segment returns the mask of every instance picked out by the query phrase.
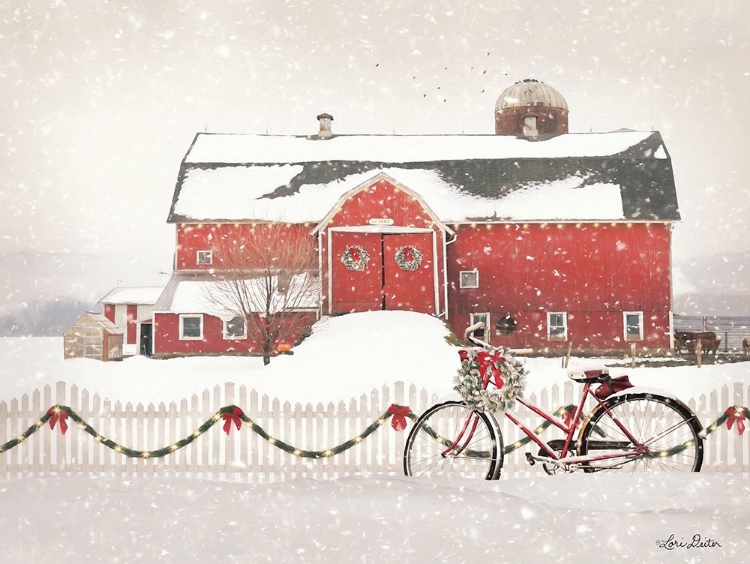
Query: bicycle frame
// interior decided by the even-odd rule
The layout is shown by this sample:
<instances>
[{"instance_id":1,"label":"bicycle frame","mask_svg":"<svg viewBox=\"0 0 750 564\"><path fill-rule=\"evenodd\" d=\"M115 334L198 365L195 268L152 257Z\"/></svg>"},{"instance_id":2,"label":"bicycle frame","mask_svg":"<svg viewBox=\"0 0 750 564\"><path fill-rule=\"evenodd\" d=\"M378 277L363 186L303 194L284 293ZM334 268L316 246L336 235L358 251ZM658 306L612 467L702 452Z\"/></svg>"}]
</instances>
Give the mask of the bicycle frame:
<instances>
[{"instance_id":1,"label":"bicycle frame","mask_svg":"<svg viewBox=\"0 0 750 564\"><path fill-rule=\"evenodd\" d=\"M549 444L529 429L511 412L505 412L505 416L512 422L532 441L539 446L554 463L564 466L625 457L622 453L567 457L576 430L583 410L586 398L590 395L605 411L609 417L628 439L633 444L632 456L640 456L648 452L648 448L637 440L629 430L622 423L591 390L592 382L586 382L581 397L572 417L572 422L569 426L530 403L518 397L516 401L561 430L566 434L563 447L559 455L551 448Z\"/></svg>"}]
</instances>

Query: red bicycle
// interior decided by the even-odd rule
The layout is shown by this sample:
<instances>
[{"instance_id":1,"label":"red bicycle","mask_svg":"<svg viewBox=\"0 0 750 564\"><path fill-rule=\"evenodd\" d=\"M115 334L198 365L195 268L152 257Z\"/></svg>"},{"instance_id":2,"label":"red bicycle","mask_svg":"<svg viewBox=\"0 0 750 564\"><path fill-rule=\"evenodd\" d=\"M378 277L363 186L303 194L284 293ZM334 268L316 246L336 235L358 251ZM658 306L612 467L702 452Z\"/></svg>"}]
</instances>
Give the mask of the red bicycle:
<instances>
[{"instance_id":1,"label":"red bicycle","mask_svg":"<svg viewBox=\"0 0 750 564\"><path fill-rule=\"evenodd\" d=\"M511 410L505 410L504 415L518 427L540 449L538 454L526 453L526 457L531 466L540 461L548 474L581 470L585 472L612 471L618 470L636 472L661 471L700 471L703 458L702 425L693 412L681 400L661 391L632 387L612 393L612 380L606 368L601 370L571 371L568 376L583 385L581 397L571 417L561 420L520 397L512 399L563 432L565 438L545 441L523 424ZM505 453L502 434L492 411L467 401L447 401L431 407L417 420L407 439L404 455L404 471L407 476L466 476L491 480L499 478ZM478 324L466 329L466 339L478 347L470 350L474 353L485 351L492 354L502 364L508 351L495 348L473 337L473 333L484 325ZM492 364L486 362L480 375L482 391L503 385L502 379L492 375ZM595 399L595 406L578 428L587 397Z\"/></svg>"}]
</instances>

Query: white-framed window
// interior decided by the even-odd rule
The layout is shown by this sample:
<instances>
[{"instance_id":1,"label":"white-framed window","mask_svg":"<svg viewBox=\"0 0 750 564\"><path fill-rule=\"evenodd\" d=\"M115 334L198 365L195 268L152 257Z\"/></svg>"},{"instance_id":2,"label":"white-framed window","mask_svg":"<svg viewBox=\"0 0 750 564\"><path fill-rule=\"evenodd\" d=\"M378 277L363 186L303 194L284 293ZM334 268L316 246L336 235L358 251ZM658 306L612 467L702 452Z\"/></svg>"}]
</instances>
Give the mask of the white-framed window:
<instances>
[{"instance_id":1,"label":"white-framed window","mask_svg":"<svg viewBox=\"0 0 750 564\"><path fill-rule=\"evenodd\" d=\"M201 340L203 337L203 314L181 314L179 328L180 329L179 336L179 340Z\"/></svg>"},{"instance_id":2,"label":"white-framed window","mask_svg":"<svg viewBox=\"0 0 750 564\"><path fill-rule=\"evenodd\" d=\"M211 265L213 261L212 258L212 251L208 250L199 250L197 252L196 261L198 265Z\"/></svg>"},{"instance_id":3,"label":"white-framed window","mask_svg":"<svg viewBox=\"0 0 750 564\"><path fill-rule=\"evenodd\" d=\"M479 273L477 269L469 271L460 271L460 288L479 288Z\"/></svg>"},{"instance_id":4,"label":"white-framed window","mask_svg":"<svg viewBox=\"0 0 750 564\"><path fill-rule=\"evenodd\" d=\"M633 311L627 312L623 312L624 335L625 341L631 342L640 341L644 339L643 318L643 311Z\"/></svg>"},{"instance_id":5,"label":"white-framed window","mask_svg":"<svg viewBox=\"0 0 750 564\"><path fill-rule=\"evenodd\" d=\"M224 326L223 331L224 339L230 340L247 339L247 327L245 319L241 317L234 317L233 319L224 322Z\"/></svg>"},{"instance_id":6,"label":"white-framed window","mask_svg":"<svg viewBox=\"0 0 750 564\"><path fill-rule=\"evenodd\" d=\"M547 341L567 341L567 312L547 312Z\"/></svg>"},{"instance_id":7,"label":"white-framed window","mask_svg":"<svg viewBox=\"0 0 750 564\"><path fill-rule=\"evenodd\" d=\"M485 342L489 343L489 339L490 333L489 329L490 327L490 313L470 313L470 326L480 322L484 323L485 329L476 330L473 334L474 338L478 339Z\"/></svg>"}]
</instances>

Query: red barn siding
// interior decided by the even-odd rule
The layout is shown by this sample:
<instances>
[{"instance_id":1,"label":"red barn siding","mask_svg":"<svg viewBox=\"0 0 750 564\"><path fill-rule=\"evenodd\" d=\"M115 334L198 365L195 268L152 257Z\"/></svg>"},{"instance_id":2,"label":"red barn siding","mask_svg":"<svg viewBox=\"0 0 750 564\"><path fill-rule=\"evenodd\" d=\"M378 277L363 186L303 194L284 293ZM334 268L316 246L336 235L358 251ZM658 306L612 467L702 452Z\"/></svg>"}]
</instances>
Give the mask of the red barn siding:
<instances>
[{"instance_id":1,"label":"red barn siding","mask_svg":"<svg viewBox=\"0 0 750 564\"><path fill-rule=\"evenodd\" d=\"M136 344L137 320L137 305L127 305L126 314L127 325L126 332L126 344Z\"/></svg>"},{"instance_id":2,"label":"red barn siding","mask_svg":"<svg viewBox=\"0 0 750 564\"><path fill-rule=\"evenodd\" d=\"M497 225L460 226L456 241L448 247L450 316L454 328L460 332L469 324L469 312L490 312L492 324L500 316L512 314L520 324L514 335L504 337L492 332L492 341L510 346L566 347L568 342L548 342L546 334L546 312L568 312L568 340L572 340L576 348L621 348L628 345L623 340L623 311L644 311L644 338L637 346L669 347L670 275L670 228L661 224L614 224L559 224ZM479 270L480 284L479 289L459 289L459 271L475 269Z\"/></svg>"},{"instance_id":3,"label":"red barn siding","mask_svg":"<svg viewBox=\"0 0 750 564\"><path fill-rule=\"evenodd\" d=\"M104 304L104 315L110 322L115 323L115 305L111 304Z\"/></svg>"},{"instance_id":4,"label":"red barn siding","mask_svg":"<svg viewBox=\"0 0 750 564\"><path fill-rule=\"evenodd\" d=\"M249 335L247 339L223 339L223 323L221 319L207 314L203 314L203 340L179 340L180 314L159 312L154 314L154 333L156 337L154 345L154 356L161 356L232 354L238 354L243 355L257 353L261 350ZM307 329L316 321L316 313L304 314ZM302 331L291 334L283 342L294 343L299 337ZM283 341L278 339L277 345Z\"/></svg>"},{"instance_id":5,"label":"red barn siding","mask_svg":"<svg viewBox=\"0 0 750 564\"><path fill-rule=\"evenodd\" d=\"M262 236L262 224L226 224L207 223L203 224L177 224L176 270L204 270L221 268L221 258L214 253L212 265L197 265L197 252L201 250L211 250L221 241L240 241L249 237ZM312 224L288 224L286 228L290 242L301 240L306 242L314 249L317 241L310 234Z\"/></svg>"}]
</instances>

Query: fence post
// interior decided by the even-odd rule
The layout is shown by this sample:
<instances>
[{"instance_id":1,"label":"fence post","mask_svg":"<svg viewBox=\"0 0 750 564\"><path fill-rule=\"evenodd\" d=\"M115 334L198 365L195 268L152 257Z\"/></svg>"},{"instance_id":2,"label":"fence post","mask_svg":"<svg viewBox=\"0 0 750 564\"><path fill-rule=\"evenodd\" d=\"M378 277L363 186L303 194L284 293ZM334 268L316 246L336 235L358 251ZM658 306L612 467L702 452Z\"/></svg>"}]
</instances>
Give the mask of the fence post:
<instances>
[{"instance_id":1,"label":"fence post","mask_svg":"<svg viewBox=\"0 0 750 564\"><path fill-rule=\"evenodd\" d=\"M695 348L696 359L697 367L701 369L702 363L702 340L699 336L696 341Z\"/></svg>"},{"instance_id":2,"label":"fence post","mask_svg":"<svg viewBox=\"0 0 750 564\"><path fill-rule=\"evenodd\" d=\"M57 426L55 430L57 453L56 451L57 461L57 471L62 474L64 474L67 468L70 458L66 448L67 446L66 435L63 435L59 428ZM59 405L66 405L66 383L62 381L56 382L55 403Z\"/></svg>"}]
</instances>

